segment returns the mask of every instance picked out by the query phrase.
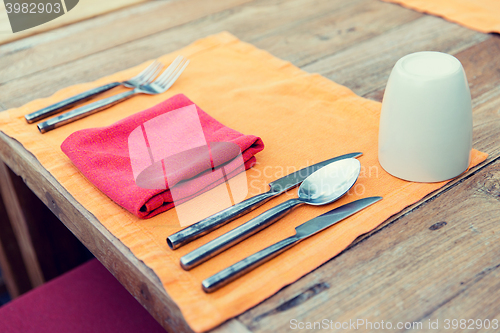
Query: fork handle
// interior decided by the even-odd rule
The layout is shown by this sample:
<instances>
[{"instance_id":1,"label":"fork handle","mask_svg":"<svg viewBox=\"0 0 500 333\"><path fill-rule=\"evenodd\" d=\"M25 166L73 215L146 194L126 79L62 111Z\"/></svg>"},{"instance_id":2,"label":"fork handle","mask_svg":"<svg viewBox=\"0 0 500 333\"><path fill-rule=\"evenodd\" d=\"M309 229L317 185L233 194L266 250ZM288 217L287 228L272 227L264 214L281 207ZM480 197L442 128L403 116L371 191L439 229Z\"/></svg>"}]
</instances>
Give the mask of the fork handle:
<instances>
[{"instance_id":1,"label":"fork handle","mask_svg":"<svg viewBox=\"0 0 500 333\"><path fill-rule=\"evenodd\" d=\"M290 212L297 206L304 204L303 201L294 198L284 202L272 208L234 229L218 237L185 255L180 259L181 267L185 270L189 270L197 266L213 257L256 233L265 228Z\"/></svg>"},{"instance_id":2,"label":"fork handle","mask_svg":"<svg viewBox=\"0 0 500 333\"><path fill-rule=\"evenodd\" d=\"M136 94L136 89L115 95L81 107L58 116L48 120L42 123L38 124L38 129L42 134L54 129L88 116L97 112L105 109L111 107L111 106L129 98L135 94Z\"/></svg>"},{"instance_id":3,"label":"fork handle","mask_svg":"<svg viewBox=\"0 0 500 333\"><path fill-rule=\"evenodd\" d=\"M51 105L39 110L24 116L26 120L30 124L72 107L73 106L84 102L94 97L95 96L122 84L118 82L114 82L81 93L57 103Z\"/></svg>"}]
</instances>

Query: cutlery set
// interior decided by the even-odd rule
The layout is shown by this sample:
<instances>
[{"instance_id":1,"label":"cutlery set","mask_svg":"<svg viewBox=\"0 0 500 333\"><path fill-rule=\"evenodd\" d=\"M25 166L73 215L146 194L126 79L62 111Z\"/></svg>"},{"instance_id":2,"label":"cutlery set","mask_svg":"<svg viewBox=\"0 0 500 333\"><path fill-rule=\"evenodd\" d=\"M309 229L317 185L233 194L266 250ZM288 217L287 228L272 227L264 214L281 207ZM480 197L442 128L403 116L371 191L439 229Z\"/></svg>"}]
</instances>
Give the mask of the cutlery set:
<instances>
[{"instance_id":1,"label":"cutlery set","mask_svg":"<svg viewBox=\"0 0 500 333\"><path fill-rule=\"evenodd\" d=\"M144 70L136 76L126 81L112 83L98 87L42 109L26 115L25 118L28 123L33 123L51 116L57 113L89 100L97 95L109 90L120 85L133 89L129 91L106 98L70 111L41 123L36 126L42 134L110 107L137 94L147 94L151 95L163 93L170 88L182 73L190 61L179 55L162 74L161 72L164 66L156 60Z\"/></svg>"},{"instance_id":2,"label":"cutlery set","mask_svg":"<svg viewBox=\"0 0 500 333\"><path fill-rule=\"evenodd\" d=\"M269 183L269 191L252 197L223 210L167 237L167 245L174 250L248 213L275 197L295 187L300 185L297 198L290 199L264 212L254 218L183 256L180 260L181 267L186 270L190 270L265 228L283 217L297 207L305 204L318 206L332 203L346 194L356 182L360 174L361 166L357 158L363 153L350 153L320 162L302 169ZM114 82L90 90L24 116L26 121L31 124L87 101L104 92L121 85L131 90L82 106L38 124L39 132L44 133L108 108L137 94L160 94L169 89L183 72L190 61L179 55L162 73L164 65L156 60L134 78L121 82ZM306 222L295 228L295 235L282 240L234 264L206 279L202 283L203 290L209 294L282 253L299 242L333 225L382 199L381 197L370 197L357 200L339 207Z\"/></svg>"},{"instance_id":3,"label":"cutlery set","mask_svg":"<svg viewBox=\"0 0 500 333\"><path fill-rule=\"evenodd\" d=\"M170 248L176 249L245 214L256 208L272 198L300 184L297 198L290 199L272 208L234 229L222 235L181 257L180 262L182 269L190 270L272 224L302 204L317 205L324 205L335 201L347 193L358 179L361 168L360 162L356 158L363 153L351 153L324 161L300 170L279 179L269 184L271 189L267 192L250 198L198 222L168 237L167 242ZM301 225L296 228L296 234L252 255L206 279L202 283L203 290L208 293L212 292L218 289L285 251L304 239L348 217L382 199L381 197L371 197L358 200L334 209Z\"/></svg>"},{"instance_id":4,"label":"cutlery set","mask_svg":"<svg viewBox=\"0 0 500 333\"><path fill-rule=\"evenodd\" d=\"M357 180L360 170L360 161L351 158L338 161L325 166L312 174L303 181L299 188L298 194L298 198L290 199L268 210L240 226L217 238L202 246L186 255L181 258L181 265L184 269L188 270L196 266L263 229L284 216L300 205L306 204L315 205L322 205L335 201L346 193ZM347 171L347 175L343 174Z\"/></svg>"},{"instance_id":5,"label":"cutlery set","mask_svg":"<svg viewBox=\"0 0 500 333\"><path fill-rule=\"evenodd\" d=\"M256 208L262 205L274 197L279 195L297 186L313 173L323 167L333 162L349 158L356 158L362 155L362 153L351 153L323 161L299 170L281 178L269 183L270 190L264 193L255 196L234 205L202 220L172 235L167 238L167 243L171 249L176 249L226 224L231 221L244 215Z\"/></svg>"}]
</instances>

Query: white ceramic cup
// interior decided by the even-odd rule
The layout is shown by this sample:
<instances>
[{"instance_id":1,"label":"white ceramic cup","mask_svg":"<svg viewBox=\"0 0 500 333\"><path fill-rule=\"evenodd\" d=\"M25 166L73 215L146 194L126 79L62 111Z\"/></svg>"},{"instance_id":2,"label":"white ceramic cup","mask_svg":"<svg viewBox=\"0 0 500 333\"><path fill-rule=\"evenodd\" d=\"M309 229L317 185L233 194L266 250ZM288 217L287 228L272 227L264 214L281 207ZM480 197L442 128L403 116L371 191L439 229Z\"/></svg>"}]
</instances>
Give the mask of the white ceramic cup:
<instances>
[{"instance_id":1,"label":"white ceramic cup","mask_svg":"<svg viewBox=\"0 0 500 333\"><path fill-rule=\"evenodd\" d=\"M380 122L378 156L380 164L388 173L401 179L418 182L439 182L458 176L468 168L472 146L472 114L471 97L465 73L459 60L448 54L437 52L418 52L405 56L397 61L390 75L383 100Z\"/></svg>"}]
</instances>

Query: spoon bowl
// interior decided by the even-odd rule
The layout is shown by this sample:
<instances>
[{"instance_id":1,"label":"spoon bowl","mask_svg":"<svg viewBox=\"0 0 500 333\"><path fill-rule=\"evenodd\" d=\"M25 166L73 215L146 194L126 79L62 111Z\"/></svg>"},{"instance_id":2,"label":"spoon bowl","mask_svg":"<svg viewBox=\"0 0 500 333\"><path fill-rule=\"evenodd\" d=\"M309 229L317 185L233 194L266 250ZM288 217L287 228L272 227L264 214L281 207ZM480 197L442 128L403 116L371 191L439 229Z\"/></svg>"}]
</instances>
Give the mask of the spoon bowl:
<instances>
[{"instance_id":1,"label":"spoon bowl","mask_svg":"<svg viewBox=\"0 0 500 333\"><path fill-rule=\"evenodd\" d=\"M318 170L305 179L301 185L298 192L299 200L311 205L323 205L334 201L343 196L355 184L360 173L360 162L356 159L351 158L332 163Z\"/></svg>"}]
</instances>

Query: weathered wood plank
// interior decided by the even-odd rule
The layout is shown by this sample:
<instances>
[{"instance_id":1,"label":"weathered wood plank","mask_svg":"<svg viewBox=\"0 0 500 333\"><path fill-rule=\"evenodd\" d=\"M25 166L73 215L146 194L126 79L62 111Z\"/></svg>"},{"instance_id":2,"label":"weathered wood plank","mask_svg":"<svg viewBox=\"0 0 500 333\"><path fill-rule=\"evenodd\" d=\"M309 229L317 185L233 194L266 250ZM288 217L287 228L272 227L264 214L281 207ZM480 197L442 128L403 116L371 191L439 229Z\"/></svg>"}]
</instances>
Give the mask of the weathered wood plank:
<instances>
[{"instance_id":1,"label":"weathered wood plank","mask_svg":"<svg viewBox=\"0 0 500 333\"><path fill-rule=\"evenodd\" d=\"M275 31L269 31L262 36L242 34L242 38L261 48L269 51L280 58L287 60L299 67L303 67L308 64L337 53L389 31L399 26L413 21L423 16L423 14L396 6L389 6L385 3L377 1L343 1L343 6L333 11L317 11L321 15L310 20L297 20L291 21Z\"/></svg>"},{"instance_id":2,"label":"weathered wood plank","mask_svg":"<svg viewBox=\"0 0 500 333\"><path fill-rule=\"evenodd\" d=\"M500 87L498 83L500 80L500 59L498 55L500 51L500 36L494 34L490 39L456 55L459 60L463 63L467 75L473 98L475 134L474 135L474 142L476 146L489 152L493 156L500 156L500 148L497 143L499 135L498 130L500 127Z\"/></svg>"},{"instance_id":3,"label":"weathered wood plank","mask_svg":"<svg viewBox=\"0 0 500 333\"><path fill-rule=\"evenodd\" d=\"M478 106L497 95L496 91L499 87L497 83L500 79L500 60L498 56L500 53L500 36L496 35L491 35L486 39L460 52L452 54L461 61L467 76L473 102L473 106ZM381 89L367 93L364 96L375 100L382 101L383 94L385 87Z\"/></svg>"},{"instance_id":4,"label":"weathered wood plank","mask_svg":"<svg viewBox=\"0 0 500 333\"><path fill-rule=\"evenodd\" d=\"M348 3L339 0L331 1L317 0L313 3L308 0L298 0L282 2L278 0L271 1L256 1L227 10L166 31L132 41L46 70L21 77L3 84L0 90L0 98L8 108L19 106L33 99L49 95L59 89L72 84L91 81L103 76L173 51L209 34L227 30L239 37L271 52L279 57L298 63L311 60L317 51L319 55L354 45L358 42L393 29L397 26L413 20L421 15L400 7L367 0L358 0ZM300 46L308 36L306 34L289 45L274 42L278 40L292 40L298 32L310 29L311 33L331 38L324 41L317 37L308 44L306 48ZM364 13L364 8L368 8L373 15L365 28L349 31L353 26L353 15L357 12ZM325 31L324 23L335 17L340 11L341 15L334 22L331 28L342 33L336 37L325 35ZM70 40L81 39L80 34L76 33ZM302 51L290 55L291 48ZM99 70L82 70L82 68L99 68ZM52 43L48 43L45 49L52 49ZM305 8L298 12L297 8Z\"/></svg>"},{"instance_id":5,"label":"weathered wood plank","mask_svg":"<svg viewBox=\"0 0 500 333\"><path fill-rule=\"evenodd\" d=\"M489 35L479 33L432 16L425 16L419 19L398 27L393 30L347 49L304 66L303 69L310 72L317 72L336 82L348 87L361 96L384 88L392 68L398 59L407 54L419 51L439 51L454 54L459 52L489 38Z\"/></svg>"},{"instance_id":6,"label":"weathered wood plank","mask_svg":"<svg viewBox=\"0 0 500 333\"><path fill-rule=\"evenodd\" d=\"M455 55L462 63L466 72L473 100L474 130L473 143L476 148L489 153L491 158L495 158L500 156L500 147L498 139L500 136L500 87L497 82L500 82L500 56L500 35L492 35L489 39Z\"/></svg>"},{"instance_id":7,"label":"weathered wood plank","mask_svg":"<svg viewBox=\"0 0 500 333\"><path fill-rule=\"evenodd\" d=\"M304 322L325 319L342 322L360 319L371 321L412 322L427 322L429 318L443 318L452 314L447 301L454 300L454 318L462 318L473 313L485 318L500 318L500 301L495 293L483 292L476 294L472 290L495 287L485 278L498 274L500 245L499 204L500 160L482 170L420 208L401 218L327 263L292 285L287 287L266 301L237 318L254 332L282 332L290 330L290 320L295 319ZM491 304L474 310L474 304Z\"/></svg>"},{"instance_id":8,"label":"weathered wood plank","mask_svg":"<svg viewBox=\"0 0 500 333\"><path fill-rule=\"evenodd\" d=\"M471 47L455 55L462 63L466 72L473 100L478 100L479 97L492 91L499 88L498 83L500 79L500 60L498 55L500 54L500 35L491 35L491 37L486 40Z\"/></svg>"},{"instance_id":9,"label":"weathered wood plank","mask_svg":"<svg viewBox=\"0 0 500 333\"><path fill-rule=\"evenodd\" d=\"M6 289L10 296L10 297L15 298L21 294L19 285L16 278L15 271L13 264L11 260L12 256L9 256L9 251L5 248L9 248L8 240L15 240L12 230L10 230L12 238L4 238L5 233L5 226L10 227L9 219L2 216L0 219L0 266L2 273L0 284L2 289ZM4 209L2 204L2 210L0 213L4 214ZM22 262L22 258L19 256L18 260Z\"/></svg>"},{"instance_id":10,"label":"weathered wood plank","mask_svg":"<svg viewBox=\"0 0 500 333\"><path fill-rule=\"evenodd\" d=\"M0 46L0 84L4 83L19 77L42 71L55 66L71 62L97 52L112 48L128 42L199 18L249 1L251 0L230 0L216 1L189 0L185 1L156 1L132 7L79 23L63 29L57 29L46 34L37 36L17 42ZM48 41L45 35L50 35Z\"/></svg>"},{"instance_id":11,"label":"weathered wood plank","mask_svg":"<svg viewBox=\"0 0 500 333\"><path fill-rule=\"evenodd\" d=\"M21 253L5 207L3 202L0 198L0 263L3 281L11 298L14 298L27 291L32 288L23 260Z\"/></svg>"},{"instance_id":12,"label":"weathered wood plank","mask_svg":"<svg viewBox=\"0 0 500 333\"><path fill-rule=\"evenodd\" d=\"M500 59L497 54L500 54L500 36L492 35L486 40L458 53L454 54L462 63L468 78L473 104L473 114L474 126L473 147L482 151L488 152L491 158L495 158L500 155L500 147L498 143L500 124L500 88L498 84L500 80ZM381 102L385 87L383 87L379 90L369 93L364 96Z\"/></svg>"},{"instance_id":13,"label":"weathered wood plank","mask_svg":"<svg viewBox=\"0 0 500 333\"><path fill-rule=\"evenodd\" d=\"M77 202L46 170L42 168L39 162L17 142L0 132L0 157L16 174L20 175L28 186L70 230L74 235L84 243L87 247L124 286L151 314L161 325L171 332L192 332L184 320L178 308L166 293L157 276L139 260L92 215Z\"/></svg>"},{"instance_id":14,"label":"weathered wood plank","mask_svg":"<svg viewBox=\"0 0 500 333\"><path fill-rule=\"evenodd\" d=\"M231 319L213 330L209 331L212 333L251 333L251 331L239 321L236 319Z\"/></svg>"},{"instance_id":15,"label":"weathered wood plank","mask_svg":"<svg viewBox=\"0 0 500 333\"><path fill-rule=\"evenodd\" d=\"M27 187L22 178L14 174L9 169L9 175L20 207L23 207L23 215L33 248L42 273L46 282L76 267L92 257L88 251L33 192Z\"/></svg>"},{"instance_id":16,"label":"weathered wood plank","mask_svg":"<svg viewBox=\"0 0 500 333\"><path fill-rule=\"evenodd\" d=\"M495 91L491 91L490 98L475 108L473 121L474 119L473 145L479 149L489 153L491 158L495 158L500 156L500 148L498 139L500 135L499 131L500 127L500 89L496 89Z\"/></svg>"},{"instance_id":17,"label":"weathered wood plank","mask_svg":"<svg viewBox=\"0 0 500 333\"><path fill-rule=\"evenodd\" d=\"M21 205L9 174L8 168L5 164L0 162L0 189L7 213L20 249L23 260L24 261L29 278L33 287L39 286L45 282L45 280L32 242L27 222Z\"/></svg>"},{"instance_id":18,"label":"weathered wood plank","mask_svg":"<svg viewBox=\"0 0 500 333\"><path fill-rule=\"evenodd\" d=\"M446 302L446 305L440 307L421 320L424 322L438 322L440 328L450 327L452 329L458 326L457 332L464 332L461 320L469 332L495 332L500 326L499 305L498 300L492 295L497 295L500 288L500 270L498 264L497 266L486 268L468 281L460 281L463 289ZM454 319L458 320L457 324L452 323ZM409 332L416 332L416 329ZM488 325L486 320L489 320Z\"/></svg>"},{"instance_id":19,"label":"weathered wood plank","mask_svg":"<svg viewBox=\"0 0 500 333\"><path fill-rule=\"evenodd\" d=\"M54 20L38 26L13 34L11 31L10 23L8 22L7 11L3 4L0 7L0 33L0 44L6 43L15 40L70 24L79 21L97 16L121 8L143 2L149 0L108 0L104 1L98 0L81 0L79 4L75 9L68 12Z\"/></svg>"}]
</instances>

